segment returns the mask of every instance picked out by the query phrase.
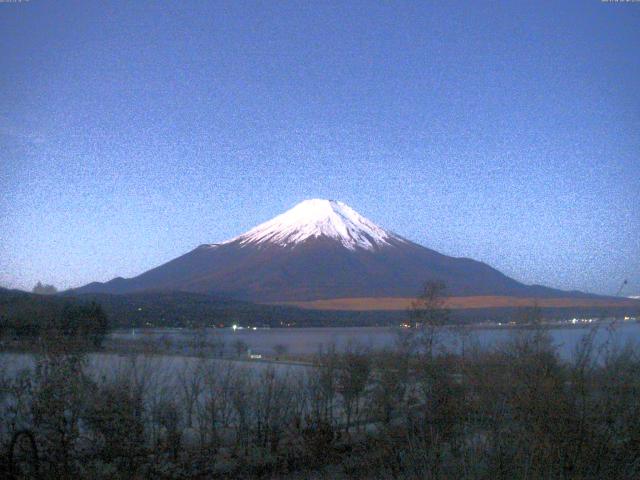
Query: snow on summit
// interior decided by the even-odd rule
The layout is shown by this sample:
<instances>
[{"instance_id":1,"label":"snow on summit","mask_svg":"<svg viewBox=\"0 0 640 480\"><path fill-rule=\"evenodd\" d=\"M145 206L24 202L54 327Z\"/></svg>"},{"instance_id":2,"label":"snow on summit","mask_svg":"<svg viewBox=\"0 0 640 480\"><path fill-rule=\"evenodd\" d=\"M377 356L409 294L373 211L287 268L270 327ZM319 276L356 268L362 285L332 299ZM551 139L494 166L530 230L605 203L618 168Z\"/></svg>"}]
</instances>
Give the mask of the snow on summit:
<instances>
[{"instance_id":1,"label":"snow on summit","mask_svg":"<svg viewBox=\"0 0 640 480\"><path fill-rule=\"evenodd\" d=\"M282 246L294 245L315 237L327 237L337 240L345 247L351 250L358 248L370 250L390 244L389 240L405 241L400 237L385 230L359 214L347 205L339 201L319 199L312 199L303 201L287 211L237 237L224 243L240 242L242 244L262 244L267 243Z\"/></svg>"}]
</instances>

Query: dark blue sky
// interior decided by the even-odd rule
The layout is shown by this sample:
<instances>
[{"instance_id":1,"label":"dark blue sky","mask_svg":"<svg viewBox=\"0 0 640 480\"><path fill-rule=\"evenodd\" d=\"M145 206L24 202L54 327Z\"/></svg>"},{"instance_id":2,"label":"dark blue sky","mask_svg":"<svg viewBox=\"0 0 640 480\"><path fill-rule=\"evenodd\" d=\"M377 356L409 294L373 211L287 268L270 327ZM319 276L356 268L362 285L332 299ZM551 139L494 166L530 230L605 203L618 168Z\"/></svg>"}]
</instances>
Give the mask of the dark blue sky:
<instances>
[{"instance_id":1,"label":"dark blue sky","mask_svg":"<svg viewBox=\"0 0 640 480\"><path fill-rule=\"evenodd\" d=\"M0 5L0 285L29 289L38 279L63 288L119 276L133 276L202 244L230 238L308 198L338 198L382 226L443 253L480 259L527 283L613 294L625 278L630 279L625 294L640 294L640 4L603 3L598 0L571 2L284 2L134 1L82 2L34 0Z\"/></svg>"}]
</instances>

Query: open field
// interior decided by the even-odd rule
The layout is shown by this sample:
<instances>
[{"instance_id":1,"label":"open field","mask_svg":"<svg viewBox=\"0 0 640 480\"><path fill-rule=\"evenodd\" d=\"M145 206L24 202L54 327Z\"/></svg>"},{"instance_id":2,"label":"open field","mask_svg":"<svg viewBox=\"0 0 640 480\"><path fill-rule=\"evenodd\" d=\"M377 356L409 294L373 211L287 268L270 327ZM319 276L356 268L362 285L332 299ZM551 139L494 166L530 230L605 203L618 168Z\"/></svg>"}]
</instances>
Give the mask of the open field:
<instances>
[{"instance_id":1,"label":"open field","mask_svg":"<svg viewBox=\"0 0 640 480\"><path fill-rule=\"evenodd\" d=\"M530 298L503 296L467 296L463 297L446 297L445 306L452 309L516 308L537 306L541 308L610 308L627 307L640 309L640 301L635 299L621 298ZM278 305L296 306L307 309L346 311L359 311L376 310L385 311L404 310L409 309L416 298L396 297L388 297L382 298L364 297L362 298L342 298L310 301L278 302Z\"/></svg>"}]
</instances>

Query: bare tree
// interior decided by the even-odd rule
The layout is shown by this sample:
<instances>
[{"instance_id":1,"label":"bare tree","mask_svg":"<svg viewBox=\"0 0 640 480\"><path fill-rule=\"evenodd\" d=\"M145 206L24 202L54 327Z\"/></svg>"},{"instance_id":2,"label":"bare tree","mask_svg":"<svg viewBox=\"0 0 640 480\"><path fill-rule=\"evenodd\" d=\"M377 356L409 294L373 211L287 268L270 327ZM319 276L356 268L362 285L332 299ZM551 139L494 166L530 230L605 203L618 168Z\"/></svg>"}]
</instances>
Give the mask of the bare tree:
<instances>
[{"instance_id":1,"label":"bare tree","mask_svg":"<svg viewBox=\"0 0 640 480\"><path fill-rule=\"evenodd\" d=\"M335 420L334 412L334 408L336 393L337 374L339 366L339 359L335 345L331 345L327 351L320 351L315 358L315 363L317 367L311 374L309 385L311 392L312 409L314 416L314 421L321 423L333 424Z\"/></svg>"},{"instance_id":2,"label":"bare tree","mask_svg":"<svg viewBox=\"0 0 640 480\"><path fill-rule=\"evenodd\" d=\"M409 317L413 327L421 329L419 343L423 354L429 358L433 357L435 348L439 342L439 336L441 328L448 323L450 318L449 311L446 307L444 293L446 288L444 283L440 282L430 281L425 284L422 292L412 303L409 312Z\"/></svg>"},{"instance_id":3,"label":"bare tree","mask_svg":"<svg viewBox=\"0 0 640 480\"><path fill-rule=\"evenodd\" d=\"M410 356L404 352L398 351L387 351L377 355L374 360L375 367L372 374L374 385L371 394L371 400L373 408L383 425L388 426L394 417L406 412L408 407L407 400L407 394L409 387L409 366Z\"/></svg>"},{"instance_id":4,"label":"bare tree","mask_svg":"<svg viewBox=\"0 0 640 480\"><path fill-rule=\"evenodd\" d=\"M233 346L237 357L240 357L244 355L248 350L248 345L243 341L239 339L238 339L234 342Z\"/></svg>"},{"instance_id":5,"label":"bare tree","mask_svg":"<svg viewBox=\"0 0 640 480\"><path fill-rule=\"evenodd\" d=\"M278 344L274 346L274 352L276 353L276 357L279 359L284 356L287 352L288 351L288 347L286 345L282 344Z\"/></svg>"},{"instance_id":6,"label":"bare tree","mask_svg":"<svg viewBox=\"0 0 640 480\"><path fill-rule=\"evenodd\" d=\"M83 407L86 403L86 397L91 389L91 381L86 375L84 369L86 358L82 353L46 353L38 356L35 372L35 386L32 407L32 416L35 427L37 438L42 438L41 448L64 477L74 475L75 467L72 461L80 434L79 425Z\"/></svg>"},{"instance_id":7,"label":"bare tree","mask_svg":"<svg viewBox=\"0 0 640 480\"><path fill-rule=\"evenodd\" d=\"M340 358L339 366L337 374L337 391L342 397L345 414L345 432L349 432L352 420L354 416L358 419L359 415L361 398L365 392L369 381L371 370L371 364L368 351L361 348L355 348L349 347L347 351Z\"/></svg>"},{"instance_id":8,"label":"bare tree","mask_svg":"<svg viewBox=\"0 0 640 480\"><path fill-rule=\"evenodd\" d=\"M139 467L146 450L146 442L144 434L144 425L142 413L142 399L130 390L131 385L121 379L118 379L100 384L94 391L84 413L84 420L93 440L96 450L96 455L105 463L114 464L119 471L125 474L134 474Z\"/></svg>"}]
</instances>

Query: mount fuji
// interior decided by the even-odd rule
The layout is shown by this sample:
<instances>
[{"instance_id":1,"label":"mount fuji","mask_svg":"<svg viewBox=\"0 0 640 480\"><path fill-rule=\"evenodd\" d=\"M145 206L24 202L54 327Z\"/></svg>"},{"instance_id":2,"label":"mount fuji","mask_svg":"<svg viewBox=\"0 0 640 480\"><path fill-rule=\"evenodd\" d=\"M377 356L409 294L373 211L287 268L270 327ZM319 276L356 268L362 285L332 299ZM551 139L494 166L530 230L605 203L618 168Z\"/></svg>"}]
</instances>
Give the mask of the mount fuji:
<instances>
[{"instance_id":1,"label":"mount fuji","mask_svg":"<svg viewBox=\"0 0 640 480\"><path fill-rule=\"evenodd\" d=\"M412 242L373 223L342 202L330 200L313 199L304 201L282 214L236 237L221 243L205 244L175 259L133 278L117 278L105 283L92 283L74 290L75 293L103 293L120 294L147 291L179 291L210 294L261 303L289 303L307 306L336 301L343 306L347 300L382 302L415 297L425 282L432 280L444 282L448 296L471 298L505 298L588 299L598 297L578 292L567 292L536 285L526 285L513 279L484 263L470 259L450 257Z\"/></svg>"}]
</instances>

